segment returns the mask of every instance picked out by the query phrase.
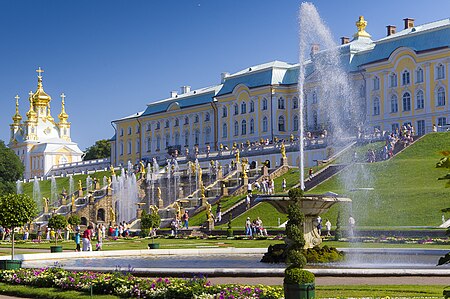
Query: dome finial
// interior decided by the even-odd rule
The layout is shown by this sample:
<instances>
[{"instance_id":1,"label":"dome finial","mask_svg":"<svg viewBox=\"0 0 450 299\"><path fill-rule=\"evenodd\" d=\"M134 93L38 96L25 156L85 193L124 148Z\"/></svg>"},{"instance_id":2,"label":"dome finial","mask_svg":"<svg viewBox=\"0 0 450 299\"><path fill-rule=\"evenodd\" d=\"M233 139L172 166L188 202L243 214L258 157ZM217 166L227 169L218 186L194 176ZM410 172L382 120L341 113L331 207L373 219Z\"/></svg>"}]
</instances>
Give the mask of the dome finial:
<instances>
[{"instance_id":1,"label":"dome finial","mask_svg":"<svg viewBox=\"0 0 450 299\"><path fill-rule=\"evenodd\" d=\"M34 121L37 115L35 111L34 112L33 99L33 93L31 90L29 93L29 98L30 106L29 110L26 115L30 121Z\"/></svg>"},{"instance_id":2,"label":"dome finial","mask_svg":"<svg viewBox=\"0 0 450 299\"><path fill-rule=\"evenodd\" d=\"M365 31L365 29L367 25L367 21L365 21L364 16L359 16L359 18L357 22L356 23L357 30L358 30L354 35L355 38L361 37L365 37L370 38L371 36L370 34Z\"/></svg>"},{"instance_id":3,"label":"dome finial","mask_svg":"<svg viewBox=\"0 0 450 299\"><path fill-rule=\"evenodd\" d=\"M65 99L66 95L63 93L62 92L60 96L62 101L61 104L61 112L58 117L60 121L60 123L66 123L68 118L68 114L65 111Z\"/></svg>"},{"instance_id":4,"label":"dome finial","mask_svg":"<svg viewBox=\"0 0 450 299\"><path fill-rule=\"evenodd\" d=\"M22 119L22 118L19 112L19 101L20 97L17 95L15 96L16 104L16 109L15 114L12 119L13 119L14 123L14 124L18 125Z\"/></svg>"}]
</instances>

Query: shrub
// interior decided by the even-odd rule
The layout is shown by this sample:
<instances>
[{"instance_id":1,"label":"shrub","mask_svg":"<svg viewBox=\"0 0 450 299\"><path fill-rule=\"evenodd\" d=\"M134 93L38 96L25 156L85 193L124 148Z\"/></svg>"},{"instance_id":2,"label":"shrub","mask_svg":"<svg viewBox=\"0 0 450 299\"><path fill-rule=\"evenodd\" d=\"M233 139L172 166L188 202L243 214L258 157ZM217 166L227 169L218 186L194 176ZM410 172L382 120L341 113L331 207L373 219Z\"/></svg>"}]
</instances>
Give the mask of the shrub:
<instances>
[{"instance_id":1,"label":"shrub","mask_svg":"<svg viewBox=\"0 0 450 299\"><path fill-rule=\"evenodd\" d=\"M301 269L301 268L290 266L285 270L285 274L284 283L292 283L299 284L310 283L314 283L315 279L315 278L314 274L306 270Z\"/></svg>"},{"instance_id":2,"label":"shrub","mask_svg":"<svg viewBox=\"0 0 450 299\"><path fill-rule=\"evenodd\" d=\"M229 216L227 232L227 237L233 237L233 232L232 225L231 221L232 223L232 213L230 213Z\"/></svg>"},{"instance_id":3,"label":"shrub","mask_svg":"<svg viewBox=\"0 0 450 299\"><path fill-rule=\"evenodd\" d=\"M49 219L48 223L48 227L56 230L60 230L65 228L66 227L67 227L68 222L66 218L62 215L58 214L56 214ZM55 243L56 246L57 244L58 234L56 234Z\"/></svg>"},{"instance_id":4,"label":"shrub","mask_svg":"<svg viewBox=\"0 0 450 299\"><path fill-rule=\"evenodd\" d=\"M67 220L70 225L75 226L81 224L81 218L77 215L72 215L70 216L69 216L68 220Z\"/></svg>"}]
</instances>

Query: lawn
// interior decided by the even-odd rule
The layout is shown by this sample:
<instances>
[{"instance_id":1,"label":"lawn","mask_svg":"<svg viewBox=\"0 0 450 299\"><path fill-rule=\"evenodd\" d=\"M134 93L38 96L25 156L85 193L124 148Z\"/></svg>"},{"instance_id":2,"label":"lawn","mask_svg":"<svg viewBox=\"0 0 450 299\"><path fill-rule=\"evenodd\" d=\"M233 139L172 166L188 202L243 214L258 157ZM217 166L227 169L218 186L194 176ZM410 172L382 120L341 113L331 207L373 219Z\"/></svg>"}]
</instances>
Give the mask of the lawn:
<instances>
[{"instance_id":1,"label":"lawn","mask_svg":"<svg viewBox=\"0 0 450 299\"><path fill-rule=\"evenodd\" d=\"M437 226L441 224L441 209L450 206L450 201L448 195L448 190L444 188L445 183L436 179L449 171L447 169L435 169L436 162L441 158L440 151L448 150L450 146L450 133L434 133L426 136L389 161L380 162L371 164L354 164L339 174L310 191L312 193L323 193L330 191L350 197L354 202L349 205L335 205L329 212L322 216L323 219L329 218L334 226L338 210L342 211L342 222L345 226L350 213L355 217L357 226L375 227L380 226ZM361 188L373 188L373 191L359 189Z\"/></svg>"}]
</instances>

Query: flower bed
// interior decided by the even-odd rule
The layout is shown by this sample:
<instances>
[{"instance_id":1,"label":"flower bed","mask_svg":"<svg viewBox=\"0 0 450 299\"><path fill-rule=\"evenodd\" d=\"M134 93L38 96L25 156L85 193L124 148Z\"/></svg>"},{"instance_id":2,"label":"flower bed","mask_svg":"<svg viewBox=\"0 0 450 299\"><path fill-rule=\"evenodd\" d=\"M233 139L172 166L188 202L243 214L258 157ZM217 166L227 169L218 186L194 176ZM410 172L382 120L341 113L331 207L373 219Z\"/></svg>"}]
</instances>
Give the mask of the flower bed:
<instances>
[{"instance_id":1,"label":"flower bed","mask_svg":"<svg viewBox=\"0 0 450 299\"><path fill-rule=\"evenodd\" d=\"M262 286L226 285L221 285L213 286L204 278L183 279L171 278L142 278L118 272L111 273L79 272L67 271L60 268L45 268L41 269L24 269L0 271L0 281L5 283L14 284L27 285L39 287L52 287L64 290L73 290L89 292L92 289L93 294L110 294L122 297L151 298L196 298L200 299L227 298L260 298L269 299L282 298L283 294L281 287Z\"/></svg>"}]
</instances>

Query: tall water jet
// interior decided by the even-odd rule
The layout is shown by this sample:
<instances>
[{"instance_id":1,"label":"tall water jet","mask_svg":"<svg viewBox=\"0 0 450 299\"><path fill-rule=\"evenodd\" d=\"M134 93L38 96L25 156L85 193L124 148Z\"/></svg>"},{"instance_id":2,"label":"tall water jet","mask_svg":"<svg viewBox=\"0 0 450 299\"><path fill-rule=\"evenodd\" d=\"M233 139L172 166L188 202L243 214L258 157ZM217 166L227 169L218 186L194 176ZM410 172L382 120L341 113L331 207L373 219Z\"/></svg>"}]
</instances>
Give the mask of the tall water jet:
<instances>
[{"instance_id":1,"label":"tall water jet","mask_svg":"<svg viewBox=\"0 0 450 299\"><path fill-rule=\"evenodd\" d=\"M56 181L55 177L52 174L51 181L51 186L50 203L53 205L57 202L58 198L57 184Z\"/></svg>"},{"instance_id":2,"label":"tall water jet","mask_svg":"<svg viewBox=\"0 0 450 299\"><path fill-rule=\"evenodd\" d=\"M86 192L90 192L88 191L92 190L92 178L88 175L86 179Z\"/></svg>"},{"instance_id":3,"label":"tall water jet","mask_svg":"<svg viewBox=\"0 0 450 299\"><path fill-rule=\"evenodd\" d=\"M16 183L16 193L18 194L22 194L23 192L23 182L21 180L17 180Z\"/></svg>"},{"instance_id":4,"label":"tall water jet","mask_svg":"<svg viewBox=\"0 0 450 299\"><path fill-rule=\"evenodd\" d=\"M69 196L73 196L72 195L74 192L74 182L73 175L70 175L69 178Z\"/></svg>"},{"instance_id":5,"label":"tall water jet","mask_svg":"<svg viewBox=\"0 0 450 299\"><path fill-rule=\"evenodd\" d=\"M42 201L43 199L41 193L39 182L36 176L34 177L33 186L33 199L36 204L38 211L42 211L43 205Z\"/></svg>"}]
</instances>

